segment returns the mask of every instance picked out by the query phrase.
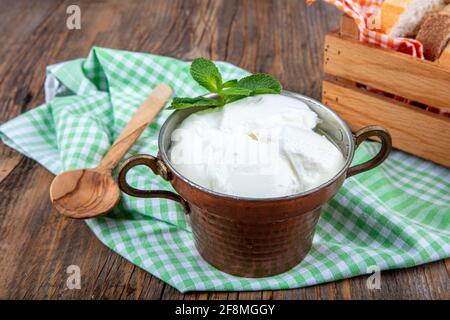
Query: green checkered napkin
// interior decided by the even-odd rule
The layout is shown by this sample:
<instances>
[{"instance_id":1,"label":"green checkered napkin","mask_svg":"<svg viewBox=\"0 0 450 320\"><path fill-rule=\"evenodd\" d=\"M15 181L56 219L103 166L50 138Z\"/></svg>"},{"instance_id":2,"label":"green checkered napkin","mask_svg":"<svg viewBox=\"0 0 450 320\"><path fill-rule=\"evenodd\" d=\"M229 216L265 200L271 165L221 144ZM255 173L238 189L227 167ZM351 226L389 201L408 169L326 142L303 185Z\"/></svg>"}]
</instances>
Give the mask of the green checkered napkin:
<instances>
[{"instance_id":1,"label":"green checkered napkin","mask_svg":"<svg viewBox=\"0 0 450 320\"><path fill-rule=\"evenodd\" d=\"M195 290L251 290L296 288L350 277L368 273L371 266L377 266L382 270L412 266L450 257L450 170L395 150L384 164L375 169L347 180L341 190L323 209L310 253L302 263L284 274L268 278L256 279L240 278L223 273L206 263L196 251L188 222L180 206L172 201L161 199L140 199L123 195L120 204L107 216L87 221L88 226L105 245L135 264L183 292ZM96 166L126 123L151 90L159 83L168 83L178 96L195 96L205 93L189 76L189 63L162 56L98 48L94 48L87 59L81 59L50 66L46 82L47 103L0 126L0 136L6 144L39 162L55 174L63 170ZM162 111L127 155L140 153L157 154L157 133L171 111ZM171 189L171 185L143 168L137 168L127 176L134 186L144 189ZM225 79L238 78L249 73L229 64L217 62ZM377 144L365 143L356 153L355 162L361 162L373 156L377 150Z\"/></svg>"}]
</instances>

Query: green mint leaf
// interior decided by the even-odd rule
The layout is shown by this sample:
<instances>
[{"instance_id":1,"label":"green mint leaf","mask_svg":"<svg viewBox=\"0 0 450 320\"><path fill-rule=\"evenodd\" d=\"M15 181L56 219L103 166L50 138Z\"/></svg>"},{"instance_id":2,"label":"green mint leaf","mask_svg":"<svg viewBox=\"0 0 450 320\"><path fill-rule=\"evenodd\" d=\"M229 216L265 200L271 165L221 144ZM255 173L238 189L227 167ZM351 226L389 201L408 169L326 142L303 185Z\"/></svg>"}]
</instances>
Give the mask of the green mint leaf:
<instances>
[{"instance_id":1,"label":"green mint leaf","mask_svg":"<svg viewBox=\"0 0 450 320\"><path fill-rule=\"evenodd\" d=\"M236 87L230 87L232 88L227 88L223 89L221 93L224 95L233 96L237 95L238 96L249 96L251 95L253 91L249 89Z\"/></svg>"},{"instance_id":2,"label":"green mint leaf","mask_svg":"<svg viewBox=\"0 0 450 320\"><path fill-rule=\"evenodd\" d=\"M215 64L211 61L205 58L196 58L192 63L190 68L190 72L194 80L198 82L202 86L211 92L217 93L222 90L222 78L220 73L218 69Z\"/></svg>"},{"instance_id":3,"label":"green mint leaf","mask_svg":"<svg viewBox=\"0 0 450 320\"><path fill-rule=\"evenodd\" d=\"M245 77L238 81L237 87L244 88L252 90L253 95L257 94L274 93L281 93L282 87L279 81L275 79L271 76L267 74L260 73Z\"/></svg>"},{"instance_id":4,"label":"green mint leaf","mask_svg":"<svg viewBox=\"0 0 450 320\"><path fill-rule=\"evenodd\" d=\"M215 99L202 97L200 96L201 97L191 98L184 98L176 97L173 99L171 105L166 109L173 110L177 109L177 110L190 108L195 107L215 107L220 105L219 101Z\"/></svg>"},{"instance_id":5,"label":"green mint leaf","mask_svg":"<svg viewBox=\"0 0 450 320\"><path fill-rule=\"evenodd\" d=\"M225 104L228 104L242 99L246 97L247 96L241 96L235 95L233 96L228 96L225 100Z\"/></svg>"},{"instance_id":6,"label":"green mint leaf","mask_svg":"<svg viewBox=\"0 0 450 320\"><path fill-rule=\"evenodd\" d=\"M261 88L253 90L252 95L267 94L277 94L281 92L279 91L274 89L266 88Z\"/></svg>"},{"instance_id":7,"label":"green mint leaf","mask_svg":"<svg viewBox=\"0 0 450 320\"><path fill-rule=\"evenodd\" d=\"M223 83L222 77L216 65L211 61L205 58L197 58L191 63L190 72L194 80L209 91L217 94L217 99L207 98L202 96L194 98L174 98L171 104L167 109L185 109L195 107L208 107L203 112L211 112L221 110L225 104L231 103L237 101L246 97L261 94L276 94L281 92L282 88L281 83L268 74L256 74L245 77L240 80L230 80Z\"/></svg>"},{"instance_id":8,"label":"green mint leaf","mask_svg":"<svg viewBox=\"0 0 450 320\"><path fill-rule=\"evenodd\" d=\"M238 80L234 79L233 80L225 81L227 82L223 83L223 88L228 88L235 87L238 82Z\"/></svg>"}]
</instances>

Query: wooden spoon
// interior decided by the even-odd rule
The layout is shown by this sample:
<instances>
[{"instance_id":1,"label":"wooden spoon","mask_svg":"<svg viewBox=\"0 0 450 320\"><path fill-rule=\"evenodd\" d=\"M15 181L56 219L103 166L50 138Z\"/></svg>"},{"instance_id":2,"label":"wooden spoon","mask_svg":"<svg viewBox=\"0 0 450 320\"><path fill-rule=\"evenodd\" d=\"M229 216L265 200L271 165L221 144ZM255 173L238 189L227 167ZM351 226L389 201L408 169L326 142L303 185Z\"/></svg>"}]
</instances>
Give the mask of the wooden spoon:
<instances>
[{"instance_id":1,"label":"wooden spoon","mask_svg":"<svg viewBox=\"0 0 450 320\"><path fill-rule=\"evenodd\" d=\"M120 198L120 191L118 186L112 177L112 172L122 158L161 109L173 92L169 86L162 84L157 87L149 96L136 112L131 120L121 133L97 168L73 170L64 172L55 177L50 187L50 196L54 206L62 215L76 219L83 219L90 218L104 214L113 208L118 202Z\"/></svg>"}]
</instances>

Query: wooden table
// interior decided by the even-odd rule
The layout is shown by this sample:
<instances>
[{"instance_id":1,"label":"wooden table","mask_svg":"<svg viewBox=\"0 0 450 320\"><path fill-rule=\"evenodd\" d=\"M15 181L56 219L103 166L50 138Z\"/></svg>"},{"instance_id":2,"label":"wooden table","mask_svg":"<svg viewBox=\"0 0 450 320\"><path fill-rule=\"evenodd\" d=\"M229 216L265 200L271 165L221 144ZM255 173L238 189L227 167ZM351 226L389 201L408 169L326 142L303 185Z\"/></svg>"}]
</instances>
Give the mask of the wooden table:
<instances>
[{"instance_id":1,"label":"wooden table","mask_svg":"<svg viewBox=\"0 0 450 320\"><path fill-rule=\"evenodd\" d=\"M251 1L227 0L196 1L192 0L118 1L75 1L81 7L81 30L69 30L66 26L66 9L73 1L44 0L40 1L12 0L0 0L0 45L0 124L44 102L43 87L46 65L86 56L93 45L159 54L185 59L203 56L219 60L225 60L251 71L269 72L280 79L286 88L320 99L321 90L323 37L325 33L337 27L340 13L328 5L319 2L308 9L304 0L255 0ZM173 288L128 262L101 244L82 221L72 221L58 216L49 201L48 189L53 175L37 163L1 144L0 151L0 298L24 299L28 298L141 299L298 299L449 298L449 275L450 263L442 261L410 269L383 272L381 290L369 290L366 286L367 276L296 290L280 291L181 294ZM81 267L81 290L69 290L66 286L66 268L73 264Z\"/></svg>"}]
</instances>

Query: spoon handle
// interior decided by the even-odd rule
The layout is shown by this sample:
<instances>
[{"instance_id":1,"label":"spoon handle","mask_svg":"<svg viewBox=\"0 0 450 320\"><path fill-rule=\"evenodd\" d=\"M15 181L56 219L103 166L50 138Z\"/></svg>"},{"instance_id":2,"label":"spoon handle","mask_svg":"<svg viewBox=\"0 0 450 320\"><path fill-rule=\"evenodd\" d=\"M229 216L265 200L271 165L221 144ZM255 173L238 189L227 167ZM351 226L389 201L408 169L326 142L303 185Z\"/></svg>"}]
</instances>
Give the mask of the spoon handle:
<instances>
[{"instance_id":1,"label":"spoon handle","mask_svg":"<svg viewBox=\"0 0 450 320\"><path fill-rule=\"evenodd\" d=\"M108 171L112 171L117 165L141 134L162 108L171 95L173 90L168 85L162 84L157 86L135 113L133 117L123 130L112 146L103 159L98 167L100 169Z\"/></svg>"}]
</instances>

